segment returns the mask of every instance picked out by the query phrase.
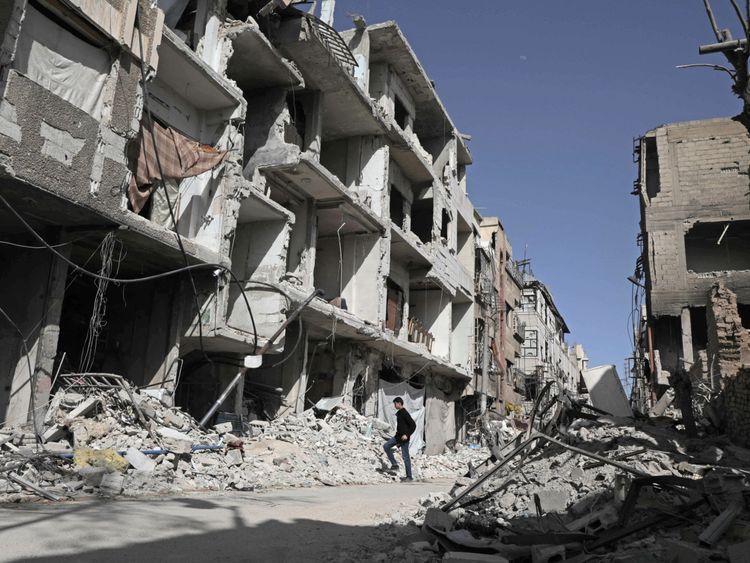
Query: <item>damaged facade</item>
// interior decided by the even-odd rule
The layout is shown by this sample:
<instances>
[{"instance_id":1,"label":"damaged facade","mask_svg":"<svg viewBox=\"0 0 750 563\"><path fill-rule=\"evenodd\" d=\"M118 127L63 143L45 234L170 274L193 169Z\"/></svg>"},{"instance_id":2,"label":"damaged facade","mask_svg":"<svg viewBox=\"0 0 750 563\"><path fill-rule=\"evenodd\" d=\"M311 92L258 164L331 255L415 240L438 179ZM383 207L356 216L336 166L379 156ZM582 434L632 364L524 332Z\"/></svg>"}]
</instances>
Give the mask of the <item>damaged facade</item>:
<instances>
[{"instance_id":1,"label":"damaged facade","mask_svg":"<svg viewBox=\"0 0 750 563\"><path fill-rule=\"evenodd\" d=\"M522 278L521 303L517 316L524 335L519 363L525 382L523 399L529 408L535 399L539 390L549 381L554 381L559 386L569 391L572 396L577 396L582 380L582 372L588 368L588 360L580 343L569 347L565 337L570 331L547 286L537 279L528 271L516 274Z\"/></svg>"},{"instance_id":2,"label":"damaged facade","mask_svg":"<svg viewBox=\"0 0 750 563\"><path fill-rule=\"evenodd\" d=\"M689 410L683 402L680 407L709 417L716 424L728 423L729 434L744 441L748 427L736 417L748 416L745 367L750 359L750 233L750 212L747 205L750 138L747 127L741 120L728 118L669 124L646 133L637 144L639 175L634 192L640 198L642 256L639 260L633 280L645 288L645 306L635 312L641 323L636 328L638 343L634 366L633 403L643 412L653 407L661 412L675 396L692 394L693 407ZM726 408L701 409L700 404L718 397ZM724 410L728 420L721 420Z\"/></svg>"},{"instance_id":3,"label":"damaged facade","mask_svg":"<svg viewBox=\"0 0 750 563\"><path fill-rule=\"evenodd\" d=\"M40 424L60 373L114 373L200 419L233 380L240 382L218 408L218 420L249 421L298 414L325 399L346 404L364 415L389 419L393 395L408 396L428 453L440 453L473 415L495 402L518 403L522 394L520 309L521 285L512 268L510 246L498 219L482 219L467 197L468 138L457 130L410 45L394 22L370 25L355 17L355 29L337 34L327 2L319 17L288 4L247 1L15 0L0 6L2 77L0 85L0 256L7 265L0 273L2 321L0 325L0 419L8 425ZM264 348L262 365L247 369L243 363ZM283 325L309 296L312 300L288 326Z\"/></svg>"}]
</instances>

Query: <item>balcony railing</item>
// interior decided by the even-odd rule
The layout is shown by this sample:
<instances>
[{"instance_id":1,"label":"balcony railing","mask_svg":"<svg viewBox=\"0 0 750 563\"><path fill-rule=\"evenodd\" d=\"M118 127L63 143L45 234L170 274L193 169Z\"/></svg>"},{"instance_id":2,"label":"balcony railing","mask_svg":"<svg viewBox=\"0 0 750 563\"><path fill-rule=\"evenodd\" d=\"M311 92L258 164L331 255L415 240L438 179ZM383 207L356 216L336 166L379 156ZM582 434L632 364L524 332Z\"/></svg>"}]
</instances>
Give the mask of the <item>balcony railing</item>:
<instances>
[{"instance_id":1,"label":"balcony railing","mask_svg":"<svg viewBox=\"0 0 750 563\"><path fill-rule=\"evenodd\" d=\"M424 326L420 320L415 317L408 318L408 340L411 342L424 344L428 351L431 352L432 345L434 341L434 336Z\"/></svg>"}]
</instances>

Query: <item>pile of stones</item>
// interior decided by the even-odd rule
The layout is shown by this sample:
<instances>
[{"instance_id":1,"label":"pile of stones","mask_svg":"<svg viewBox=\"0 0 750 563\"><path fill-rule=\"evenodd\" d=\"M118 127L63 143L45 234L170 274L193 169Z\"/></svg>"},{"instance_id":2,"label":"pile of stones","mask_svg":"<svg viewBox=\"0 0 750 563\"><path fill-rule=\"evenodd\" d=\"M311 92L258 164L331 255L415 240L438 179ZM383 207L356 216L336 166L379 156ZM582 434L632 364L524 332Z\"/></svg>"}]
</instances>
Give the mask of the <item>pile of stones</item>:
<instances>
[{"instance_id":1,"label":"pile of stones","mask_svg":"<svg viewBox=\"0 0 750 563\"><path fill-rule=\"evenodd\" d=\"M40 441L32 431L13 428L0 429L0 502L20 502L44 496L61 499L85 494L128 495L166 494L193 491L254 490L322 485L389 483L398 477L389 470L381 445L393 433L388 423L362 415L342 404L326 414L310 410L271 421L253 421L244 436L234 431L231 422L220 423L205 432L189 414L163 403L158 393L131 389L127 392L111 390L93 390L85 394L59 391L52 400L45 419L45 430ZM455 450L439 456L417 456L413 461L413 471L416 479L454 477L467 471L469 464L477 465L489 456L487 451L458 446Z\"/></svg>"}]
</instances>

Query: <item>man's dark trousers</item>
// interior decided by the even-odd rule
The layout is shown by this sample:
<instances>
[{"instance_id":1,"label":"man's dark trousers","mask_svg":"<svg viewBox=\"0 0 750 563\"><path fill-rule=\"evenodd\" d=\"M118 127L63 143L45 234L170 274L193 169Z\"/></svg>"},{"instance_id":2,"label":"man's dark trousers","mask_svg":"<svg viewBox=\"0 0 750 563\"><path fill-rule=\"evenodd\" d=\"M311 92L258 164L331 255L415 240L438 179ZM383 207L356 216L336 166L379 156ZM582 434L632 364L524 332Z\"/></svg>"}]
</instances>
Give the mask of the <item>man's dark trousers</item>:
<instances>
[{"instance_id":1,"label":"man's dark trousers","mask_svg":"<svg viewBox=\"0 0 750 563\"><path fill-rule=\"evenodd\" d=\"M402 441L395 437L391 437L384 445L385 452L392 466L398 465L395 459L392 448L398 445L401 447L402 456L404 460L404 464L407 478L412 478L410 457L409 452L409 441Z\"/></svg>"}]
</instances>

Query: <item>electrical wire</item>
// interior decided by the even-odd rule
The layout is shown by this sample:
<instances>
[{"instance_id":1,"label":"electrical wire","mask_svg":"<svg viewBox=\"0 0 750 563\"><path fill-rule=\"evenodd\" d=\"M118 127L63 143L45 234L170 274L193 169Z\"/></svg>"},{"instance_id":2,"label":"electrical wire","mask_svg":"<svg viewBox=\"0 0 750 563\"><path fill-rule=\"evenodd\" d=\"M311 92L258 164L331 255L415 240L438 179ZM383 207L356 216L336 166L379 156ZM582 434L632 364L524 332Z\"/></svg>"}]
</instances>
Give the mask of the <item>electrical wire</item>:
<instances>
[{"instance_id":1,"label":"electrical wire","mask_svg":"<svg viewBox=\"0 0 750 563\"><path fill-rule=\"evenodd\" d=\"M50 245L43 238L15 209L1 193L0 201L38 241L47 247L52 253L72 267L75 272L79 272L86 276L94 279L110 281L119 284L132 284L152 281L189 271L204 269L220 270L226 272L231 278L232 282L238 285L250 317L254 335L254 349L257 349L257 333L256 326L252 311L241 281L229 268L223 265L211 263L194 264L152 275L135 278L114 278L101 275L86 269L72 261Z\"/></svg>"},{"instance_id":2,"label":"electrical wire","mask_svg":"<svg viewBox=\"0 0 750 563\"><path fill-rule=\"evenodd\" d=\"M5 245L20 248L32 250L45 250L48 248L45 246L39 246L25 245L23 244L0 240L0 245ZM57 244L49 246L56 248L63 247L72 244L78 240L83 240L81 239L77 239L75 240Z\"/></svg>"},{"instance_id":3,"label":"electrical wire","mask_svg":"<svg viewBox=\"0 0 750 563\"><path fill-rule=\"evenodd\" d=\"M105 319L107 300L107 290L110 282L103 280L96 280L96 292L90 320L79 365L79 373L87 373L93 365L100 334L107 324ZM123 258L123 250L122 243L117 239L111 230L105 237L101 245L101 263L100 274L107 277L111 276L113 268L116 264L115 276L119 273L119 268ZM115 249L119 250L118 258L114 260Z\"/></svg>"}]
</instances>

